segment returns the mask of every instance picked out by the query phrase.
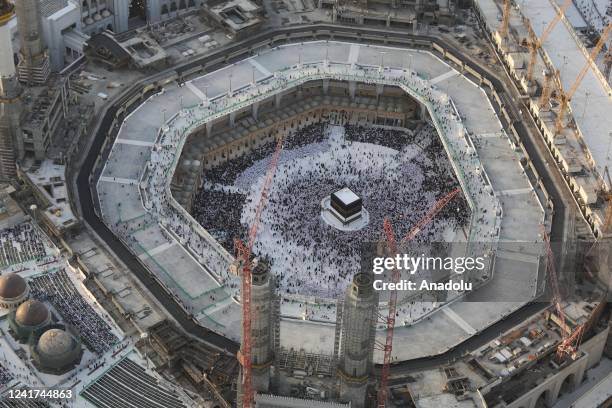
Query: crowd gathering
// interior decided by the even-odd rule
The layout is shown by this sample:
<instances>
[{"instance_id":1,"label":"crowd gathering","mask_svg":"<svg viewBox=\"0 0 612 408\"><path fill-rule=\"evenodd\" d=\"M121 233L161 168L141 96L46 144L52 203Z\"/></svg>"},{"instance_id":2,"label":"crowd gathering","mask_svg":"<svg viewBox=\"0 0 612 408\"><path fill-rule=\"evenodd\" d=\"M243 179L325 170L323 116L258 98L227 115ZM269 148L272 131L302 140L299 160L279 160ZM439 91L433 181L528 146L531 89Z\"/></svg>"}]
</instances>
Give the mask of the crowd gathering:
<instances>
[{"instance_id":1,"label":"crowd gathering","mask_svg":"<svg viewBox=\"0 0 612 408\"><path fill-rule=\"evenodd\" d=\"M263 214L254 252L272 257L272 270L277 277L277 285L288 293L316 293L334 296L343 290L359 267L359 255L361 243L381 240L383 218L391 216L399 233L404 233L425 214L433 202L458 186L432 125L424 125L416 132L401 130L347 125L340 127L318 123L301 129L287 137L266 208ZM256 151L228 161L206 172L203 177L206 182L199 193L194 209L194 217L231 252L234 237L244 237L257 204L260 186L256 185L267 167L265 158L270 156L274 146L270 143ZM370 217L370 224L357 231L340 231L324 223L320 217L321 199L346 185L361 197ZM443 228L464 225L470 215L465 200L457 200L449 211L420 235L423 240L440 239ZM282 273L289 268L295 270L294 274ZM260 171L250 171L256 165ZM302 265L295 269L296 260Z\"/></svg>"},{"instance_id":2,"label":"crowd gathering","mask_svg":"<svg viewBox=\"0 0 612 408\"><path fill-rule=\"evenodd\" d=\"M75 328L79 333L85 345L93 352L100 355L109 350L118 340L111 330L109 325L91 306L81 295L64 269L58 271L34 277L29 282L32 296L38 300L50 302L61 315L64 321Z\"/></svg>"},{"instance_id":3,"label":"crowd gathering","mask_svg":"<svg viewBox=\"0 0 612 408\"><path fill-rule=\"evenodd\" d=\"M364 164L374 162L393 150L381 145L376 151L353 146L351 153L355 156L336 162L333 169L327 162L309 163L310 169L296 163L300 160L282 163L291 146L285 147L277 175L279 180L295 171L313 179L310 188L287 176L283 184L275 179L270 199L277 204L263 213L281 216L271 224L270 235L258 243L280 241L284 235L295 235L295 245L303 244L299 240L306 237L307 226L301 226L305 234L296 231L296 224L289 228L284 221L291 221L291 216L280 210L275 213L273 208L291 208L294 213L308 209L284 204L283 200L295 199L295 193L308 198L304 206L318 207L318 200L337 188L350 187L363 196L366 209L375 212L382 209L385 214L397 214L398 236L402 233L440 197L457 183L450 183L448 173L435 173L435 166L445 160L433 160L436 164L423 165L416 157L428 158L427 153L419 155L414 153L414 149L437 149L426 143L404 149L407 159L386 159L380 167L369 169ZM262 90L258 88L234 95L235 101L224 98L207 106L196 107L182 112L174 117L169 127L161 133L152 152L143 185L143 202L146 209L156 214L162 226L173 234L185 248L227 288L239 289L239 280L229 272L229 258L228 244L235 234L245 233L243 225L249 225L249 211L253 212L259 197L255 183L248 189L244 187L244 177L233 169L227 173L241 188L231 184L213 183L204 176L203 181L211 190L246 195L240 224L225 216L224 228L214 233L225 234L224 249L182 208L172 204L166 190L171 170L177 159L177 146L194 127L202 124L207 112L217 112L235 103L241 104L248 99L261 94ZM280 89L290 81L310 75L320 75L325 71L334 78L356 78L363 83L377 83L382 80L391 85L407 87L418 94L421 101L428 104L433 121L424 131L429 131L429 142L441 136L445 140L444 149L455 161L454 173L459 173L463 190L467 192L477 208L483 208L471 230L479 240L493 240L497 230L498 204L491 202L491 187L480 173L480 163L475 150L465 136L466 130L452 102L445 93L413 73L400 70L373 70L367 67L346 68L325 65L302 68L300 72L279 74L263 87ZM331 281L340 275L329 269L341 267L327 264L318 276L314 264L303 278L304 285L292 280L288 290L299 292L305 284L316 285L329 279L329 288L343 287ZM460 223L467 219L465 203L457 205L461 200L454 199L454 208L447 208L444 215L453 222ZM368 197L359 187L371 174L370 183L377 183L384 173L391 176L387 181L375 186L382 192L374 197ZM374 227L381 220L374 217L369 226L356 233L356 240L373 229L376 233L374 239L380 239L380 227ZM322 239L332 233L309 237L309 245L317 251L324 247ZM292 253L290 267L295 269L295 259L299 260L304 251L286 247L287 254ZM314 147L320 151L325 142L318 142L292 149L301 153ZM405 201L410 199L420 204L421 211L406 211ZM419 234L424 239L431 239L430 234L440 234L436 227L445 223L435 223L430 226L432 232ZM394 184L399 182L400 175L407 180L401 195ZM228 208L220 195L215 195L216 204L223 208ZM353 177L333 176L333 172L348 174ZM284 267L276 258L276 267L281 272ZM321 254L309 254L314 260ZM262 163L266 159L257 161L252 167ZM354 158L359 165L350 165ZM258 183L263 184L260 176ZM322 177L314 183L316 177Z\"/></svg>"},{"instance_id":4,"label":"crowd gathering","mask_svg":"<svg viewBox=\"0 0 612 408\"><path fill-rule=\"evenodd\" d=\"M0 365L0 389L7 384L14 378L10 371L5 367L1 364Z\"/></svg>"},{"instance_id":5,"label":"crowd gathering","mask_svg":"<svg viewBox=\"0 0 612 408\"><path fill-rule=\"evenodd\" d=\"M584 20L599 33L601 34L608 24L612 23L612 2L606 2L606 0L578 0L574 2Z\"/></svg>"},{"instance_id":6,"label":"crowd gathering","mask_svg":"<svg viewBox=\"0 0 612 408\"><path fill-rule=\"evenodd\" d=\"M35 228L29 223L21 223L10 228L3 229L0 233L0 267L6 267L13 264L25 262L33 259L40 260L46 256L46 252L44 244Z\"/></svg>"}]
</instances>

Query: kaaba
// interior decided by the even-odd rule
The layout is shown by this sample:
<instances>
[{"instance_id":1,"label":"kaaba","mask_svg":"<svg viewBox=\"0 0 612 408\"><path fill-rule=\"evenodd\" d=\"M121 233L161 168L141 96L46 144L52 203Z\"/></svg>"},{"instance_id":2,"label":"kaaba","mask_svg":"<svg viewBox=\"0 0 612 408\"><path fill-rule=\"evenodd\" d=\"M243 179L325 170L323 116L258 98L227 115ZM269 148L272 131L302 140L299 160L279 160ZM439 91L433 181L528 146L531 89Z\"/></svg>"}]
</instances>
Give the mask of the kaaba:
<instances>
[{"instance_id":1,"label":"kaaba","mask_svg":"<svg viewBox=\"0 0 612 408\"><path fill-rule=\"evenodd\" d=\"M332 209L331 213L343 223L346 224L358 219L361 215L362 209L362 199L347 187L333 193L330 198L331 198L330 202Z\"/></svg>"}]
</instances>

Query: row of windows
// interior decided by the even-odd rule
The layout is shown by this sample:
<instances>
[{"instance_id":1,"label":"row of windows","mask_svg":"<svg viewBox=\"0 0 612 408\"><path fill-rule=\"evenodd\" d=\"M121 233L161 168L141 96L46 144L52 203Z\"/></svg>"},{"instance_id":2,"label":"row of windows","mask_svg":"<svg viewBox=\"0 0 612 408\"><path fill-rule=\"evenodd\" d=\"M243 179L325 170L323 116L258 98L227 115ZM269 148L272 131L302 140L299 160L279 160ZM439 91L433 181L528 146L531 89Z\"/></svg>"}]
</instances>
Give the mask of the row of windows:
<instances>
[{"instance_id":1,"label":"row of windows","mask_svg":"<svg viewBox=\"0 0 612 408\"><path fill-rule=\"evenodd\" d=\"M161 8L161 14L167 14L170 12L174 12L178 10L182 10L188 8L195 7L195 0L180 0L178 3L174 1L170 3L170 7L167 6L169 5L164 4ZM201 6L204 3L200 3Z\"/></svg>"}]
</instances>

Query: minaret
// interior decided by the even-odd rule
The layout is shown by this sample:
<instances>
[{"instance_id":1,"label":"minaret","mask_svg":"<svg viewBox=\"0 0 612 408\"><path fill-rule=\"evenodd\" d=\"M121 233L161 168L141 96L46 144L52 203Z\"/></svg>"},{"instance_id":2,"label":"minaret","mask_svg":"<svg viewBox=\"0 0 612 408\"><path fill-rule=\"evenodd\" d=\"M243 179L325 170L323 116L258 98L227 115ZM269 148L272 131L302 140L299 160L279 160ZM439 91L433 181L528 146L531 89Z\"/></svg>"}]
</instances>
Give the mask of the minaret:
<instances>
[{"instance_id":1,"label":"minaret","mask_svg":"<svg viewBox=\"0 0 612 408\"><path fill-rule=\"evenodd\" d=\"M14 6L7 0L0 0L0 181L11 182L16 180L16 160L23 158L23 141L21 137L20 122L21 105L20 101L21 89L17 80L16 75L9 23L14 15Z\"/></svg>"},{"instance_id":2,"label":"minaret","mask_svg":"<svg viewBox=\"0 0 612 408\"><path fill-rule=\"evenodd\" d=\"M270 373L273 360L273 321L274 281L269 272L269 265L267 261L263 260L259 260L252 272L251 311L252 319L251 325L252 331L252 377L253 391L261 393L268 393L270 385Z\"/></svg>"},{"instance_id":3,"label":"minaret","mask_svg":"<svg viewBox=\"0 0 612 408\"><path fill-rule=\"evenodd\" d=\"M373 287L373 275L369 273L357 273L352 283L347 289L344 301L341 322L336 323L341 325L340 342L340 354L338 362L337 372L339 379L339 399L343 402L350 402L353 408L364 408L368 382L372 369L372 360L374 345L378 305L378 294Z\"/></svg>"},{"instance_id":4,"label":"minaret","mask_svg":"<svg viewBox=\"0 0 612 408\"><path fill-rule=\"evenodd\" d=\"M255 393L269 393L271 382L271 369L274 359L274 308L276 300L274 279L270 274L269 262L265 259L258 259L252 271L251 304L251 349L252 371L252 388ZM239 407L243 399L239 380L238 393ZM238 378L242 378L241 372Z\"/></svg>"},{"instance_id":5,"label":"minaret","mask_svg":"<svg viewBox=\"0 0 612 408\"><path fill-rule=\"evenodd\" d=\"M47 80L50 74L50 65L47 51L43 43L41 36L41 27L40 0L17 0L15 5L20 43L20 48L18 68L19 80L29 85L36 84L44 84Z\"/></svg>"}]
</instances>

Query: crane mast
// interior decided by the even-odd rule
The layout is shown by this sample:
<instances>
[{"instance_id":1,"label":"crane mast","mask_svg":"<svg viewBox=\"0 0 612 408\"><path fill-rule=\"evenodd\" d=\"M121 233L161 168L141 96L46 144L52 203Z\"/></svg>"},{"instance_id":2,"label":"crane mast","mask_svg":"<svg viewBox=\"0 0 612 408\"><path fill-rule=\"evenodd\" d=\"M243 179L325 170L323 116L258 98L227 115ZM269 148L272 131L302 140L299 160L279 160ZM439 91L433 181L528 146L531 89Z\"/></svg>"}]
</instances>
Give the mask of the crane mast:
<instances>
[{"instance_id":1,"label":"crane mast","mask_svg":"<svg viewBox=\"0 0 612 408\"><path fill-rule=\"evenodd\" d=\"M511 6L511 0L504 0L503 7L502 23L499 32L502 39L507 35L509 23L509 19Z\"/></svg>"},{"instance_id":2,"label":"crane mast","mask_svg":"<svg viewBox=\"0 0 612 408\"><path fill-rule=\"evenodd\" d=\"M527 74L528 81L532 81L535 66L537 59L537 53L550 34L561 19L568 7L572 4L572 0L566 0L559 11L546 27L540 37L538 38L530 24L528 26L528 30L530 39L528 43L529 53L529 60Z\"/></svg>"},{"instance_id":3,"label":"crane mast","mask_svg":"<svg viewBox=\"0 0 612 408\"><path fill-rule=\"evenodd\" d=\"M377 399L377 408L385 408L388 395L388 391L387 387L389 378L393 338L397 308L397 291L391 291L388 306L388 314L385 320L387 326L385 343L382 348L384 352L383 364ZM411 229L402 240L401 243L410 241L418 235L426 225L430 223L435 217L461 190L457 188L439 200L417 224L411 228ZM398 253L398 248L392 224L390 220L386 218L383 224L383 228L389 251L393 254ZM401 278L399 269L394 268L392 272L392 282L396 284Z\"/></svg>"},{"instance_id":4,"label":"crane mast","mask_svg":"<svg viewBox=\"0 0 612 408\"><path fill-rule=\"evenodd\" d=\"M565 115L570 102L589 69L591 64L595 59L603 47L612 29L612 22L605 29L601 35L598 42L591 52L587 60L572 86L570 88L568 92L560 92L560 97L561 101L555 127L555 134L559 134L565 127L564 120Z\"/></svg>"},{"instance_id":5,"label":"crane mast","mask_svg":"<svg viewBox=\"0 0 612 408\"><path fill-rule=\"evenodd\" d=\"M552 302L559 320L559 325L561 329L561 340L556 351L556 358L559 363L568 355L573 357L581 340L584 332L584 325L579 326L572 331L567 323L566 317L561 305L561 295L559 287L557 271L554 262L554 255L552 251L549 236L542 225L542 235L547 257L547 270L551 284L552 294Z\"/></svg>"},{"instance_id":6,"label":"crane mast","mask_svg":"<svg viewBox=\"0 0 612 408\"><path fill-rule=\"evenodd\" d=\"M252 250L258 231L262 212L267 204L272 183L282 149L283 138L279 137L277 141L276 147L267 171L265 181L261 191L260 197L252 223L249 230L246 244L239 239L235 239L234 243L237 253L236 259L240 262L242 277L241 283L242 317L242 342L238 357L242 367L242 395L244 408L251 408L253 404L254 392L252 386L252 366L251 351L252 347L251 332L251 299L252 279L251 260Z\"/></svg>"}]
</instances>

